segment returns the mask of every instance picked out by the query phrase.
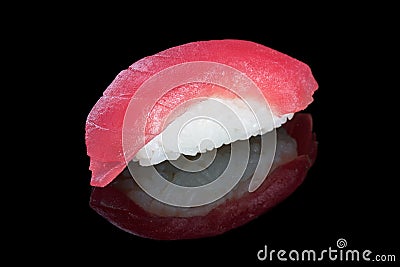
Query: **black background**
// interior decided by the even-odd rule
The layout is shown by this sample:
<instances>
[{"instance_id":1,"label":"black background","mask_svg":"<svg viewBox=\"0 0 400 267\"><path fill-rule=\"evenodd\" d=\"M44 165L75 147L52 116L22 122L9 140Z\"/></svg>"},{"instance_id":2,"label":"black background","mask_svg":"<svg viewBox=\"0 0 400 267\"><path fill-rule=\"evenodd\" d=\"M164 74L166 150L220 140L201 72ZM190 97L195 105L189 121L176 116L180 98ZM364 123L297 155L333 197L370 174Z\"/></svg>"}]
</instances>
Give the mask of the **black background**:
<instances>
[{"instance_id":1,"label":"black background","mask_svg":"<svg viewBox=\"0 0 400 267\"><path fill-rule=\"evenodd\" d=\"M160 258L165 264L201 262L211 264L216 261L243 262L247 265L259 264L255 253L265 245L272 249L311 249L320 250L336 246L336 239L346 238L349 249L369 249L375 253L394 254L400 260L399 248L397 179L398 143L396 125L397 110L395 92L399 85L392 80L396 71L391 66L397 54L394 49L394 31L389 27L395 23L389 8L378 9L322 8L303 13L294 8L289 15L284 9L262 9L254 5L231 14L226 10L216 10L211 7L203 12L195 13L193 8L173 15L165 10L162 16L137 8L130 9L121 7L100 12L87 8L77 8L63 14L55 13L31 30L46 28L45 40L35 58L45 54L50 55L43 78L54 79L45 117L51 117L54 110L60 110L58 120L51 120L52 133L46 143L61 151L54 158L57 162L52 164L55 171L45 179L49 194L42 194L40 206L44 208L34 220L37 224L36 233L47 241L44 250L49 251L62 260L76 260L86 258L94 263L108 260L125 261L132 265L142 260L153 263ZM171 47L193 41L230 38L250 40L265 45L303 61L310 66L319 85L312 104L305 110L313 115L315 131L319 142L318 157L301 187L285 201L272 210L246 225L220 236L196 240L174 241L154 241L130 235L110 224L89 208L90 186L89 159L86 155L84 139L85 120L90 110L105 89L119 72L141 58ZM50 30L51 21L57 21L56 30Z\"/></svg>"}]
</instances>

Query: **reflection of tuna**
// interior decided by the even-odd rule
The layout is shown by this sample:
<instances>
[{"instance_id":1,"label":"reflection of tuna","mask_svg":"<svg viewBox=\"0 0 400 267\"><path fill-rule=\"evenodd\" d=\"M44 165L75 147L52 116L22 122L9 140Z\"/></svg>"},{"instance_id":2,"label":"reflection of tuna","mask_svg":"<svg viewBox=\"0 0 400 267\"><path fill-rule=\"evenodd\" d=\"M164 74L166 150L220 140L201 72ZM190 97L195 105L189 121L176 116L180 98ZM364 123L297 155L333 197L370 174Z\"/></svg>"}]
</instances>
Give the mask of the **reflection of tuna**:
<instances>
[{"instance_id":1,"label":"reflection of tuna","mask_svg":"<svg viewBox=\"0 0 400 267\"><path fill-rule=\"evenodd\" d=\"M242 225L257 217L283 200L293 192L303 181L309 169L315 161L317 150L317 144L315 136L312 132L312 122L311 115L299 113L283 126L290 137L294 139L297 146L297 153L288 161L284 159L286 154L293 153L287 149L290 145L282 146L278 138L277 152L281 162L273 162L277 165L268 176L266 181L254 192L250 193L245 190L240 191L240 184L228 195L216 203L210 204L212 208L202 207L188 209L168 206L161 203L155 205L150 203L155 201L140 197L133 180L121 175L109 185L103 188L97 187L93 188L89 206L116 226L132 234L155 239L184 239L205 237L220 234ZM138 203L139 198L147 203ZM248 189L246 183L241 187Z\"/></svg>"},{"instance_id":2,"label":"reflection of tuna","mask_svg":"<svg viewBox=\"0 0 400 267\"><path fill-rule=\"evenodd\" d=\"M170 67L183 63L198 61L214 62L227 65L243 73L259 87L265 99L271 108L277 126L283 123L296 112L305 109L312 101L312 94L317 89L317 85L308 66L297 60L267 47L252 42L236 40L198 41L169 49L138 61L120 73L105 91L88 116L86 126L86 138L87 152L90 157L90 168L92 172L91 185L101 187L107 186L126 166L122 144L122 126L127 107L141 85L152 76ZM212 97L225 100L234 98L234 95L215 85L204 83L199 84L193 83L176 87L160 98L148 114L137 114L138 118L147 116L145 139L146 144L157 137L164 129L164 123L174 109L192 99L202 97ZM165 159L176 158L177 151L167 151L167 155L158 158L160 146L153 145L154 141L148 148L154 153L148 158L135 158L144 162L159 162ZM132 144L132 151L128 156L128 160L133 159L142 146L138 144ZM255 133L260 132L260 128L249 134L244 133L239 139L248 138ZM210 130L200 127L199 129L191 129L201 135ZM215 143L228 143L235 140L211 140ZM185 109L173 117L189 111L191 107L183 106ZM245 87L242 93L246 93Z\"/></svg>"}]
</instances>

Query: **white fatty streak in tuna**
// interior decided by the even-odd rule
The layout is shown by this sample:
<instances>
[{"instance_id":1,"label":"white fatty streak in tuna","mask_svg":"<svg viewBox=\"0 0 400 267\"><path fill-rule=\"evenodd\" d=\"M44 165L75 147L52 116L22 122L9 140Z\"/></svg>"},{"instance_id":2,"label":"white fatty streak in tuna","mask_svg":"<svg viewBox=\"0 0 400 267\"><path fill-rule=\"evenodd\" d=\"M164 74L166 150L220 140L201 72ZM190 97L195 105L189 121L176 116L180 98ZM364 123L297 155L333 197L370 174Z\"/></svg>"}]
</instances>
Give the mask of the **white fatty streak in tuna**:
<instances>
[{"instance_id":1,"label":"white fatty streak in tuna","mask_svg":"<svg viewBox=\"0 0 400 267\"><path fill-rule=\"evenodd\" d=\"M116 179L113 185L122 191L126 193L128 197L145 210L153 214L166 217L175 216L180 217L203 216L219 205L230 199L239 199L243 194L248 193L248 186L259 160L260 148L260 136L250 138L250 149L248 165L240 181L233 190L223 197L214 202L203 206L191 208L174 207L160 202L148 195L135 183L128 170L125 170L123 174L125 178L121 179ZM224 171L230 159L230 145L223 145L218 151L213 163L208 168L196 173L190 173L178 170L167 161L154 166L163 177L173 183L183 186L197 186L209 183L218 178L220 174ZM277 130L277 141L276 152L271 170L272 171L278 166L293 160L297 155L297 145L295 140L289 136L282 127ZM136 163L136 168L153 168L151 167L143 167Z\"/></svg>"},{"instance_id":2,"label":"white fatty streak in tuna","mask_svg":"<svg viewBox=\"0 0 400 267\"><path fill-rule=\"evenodd\" d=\"M132 161L139 161L139 165L146 166L154 165L167 160L176 160L181 154L195 156L198 152L203 153L222 146L224 144L229 144L238 140L244 140L257 135L264 134L280 126L293 117L293 113L288 114L278 117L268 112L265 103L253 100L246 103L242 100L238 98L231 99L209 98L191 106L181 115L166 127L162 133L158 135L142 148L134 157Z\"/></svg>"}]
</instances>

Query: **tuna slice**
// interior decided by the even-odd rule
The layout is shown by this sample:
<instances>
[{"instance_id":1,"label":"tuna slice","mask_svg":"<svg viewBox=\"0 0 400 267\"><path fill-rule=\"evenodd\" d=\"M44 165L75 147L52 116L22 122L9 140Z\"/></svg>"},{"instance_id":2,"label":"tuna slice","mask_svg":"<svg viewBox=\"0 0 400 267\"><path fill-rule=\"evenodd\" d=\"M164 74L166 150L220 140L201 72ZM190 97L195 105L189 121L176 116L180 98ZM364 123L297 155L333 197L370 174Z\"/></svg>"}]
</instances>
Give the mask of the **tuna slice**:
<instances>
[{"instance_id":1,"label":"tuna slice","mask_svg":"<svg viewBox=\"0 0 400 267\"><path fill-rule=\"evenodd\" d=\"M142 59L131 65L128 69L121 71L104 92L89 114L86 124L86 139L87 153L90 158L90 170L92 171L91 186L104 187L114 180L126 168L126 162L131 160L141 148L164 130L165 121L171 112L177 107L194 98L211 96L230 97L222 92L221 88L207 83L179 85L162 96L146 114L134 114L132 125L144 118L146 122L144 143L134 142L124 157L122 131L125 115L130 101L139 97L137 91L147 80L161 71L180 64L191 62L212 62L226 65L244 74L254 82L271 108L273 115L279 117L305 109L313 100L312 95L318 86L312 75L310 68L305 64L289 56L259 44L247 41L237 40L215 40L195 42L171 48L154 55ZM297 185L301 176L310 165L309 157L300 157L287 168L275 172L283 174L271 177L279 181L294 167L299 168L297 174L289 179L286 183L291 181ZM132 136L140 135L139 128L132 127ZM179 224L191 224L191 221L179 221ZM235 221L234 225L241 224L241 221ZM167 231L167 229L160 229L156 231ZM102 194L99 189L95 194ZM211 218L217 218L211 213ZM147 92L150 96L153 92Z\"/></svg>"}]
</instances>

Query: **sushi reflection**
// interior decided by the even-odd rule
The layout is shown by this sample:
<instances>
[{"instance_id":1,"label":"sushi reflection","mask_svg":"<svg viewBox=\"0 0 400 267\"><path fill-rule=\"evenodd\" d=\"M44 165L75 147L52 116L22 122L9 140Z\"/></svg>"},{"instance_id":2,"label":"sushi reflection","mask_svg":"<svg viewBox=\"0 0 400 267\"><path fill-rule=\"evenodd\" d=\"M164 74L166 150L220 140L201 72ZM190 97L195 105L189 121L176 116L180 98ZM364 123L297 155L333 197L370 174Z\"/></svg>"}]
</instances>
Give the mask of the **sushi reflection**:
<instances>
[{"instance_id":1,"label":"sushi reflection","mask_svg":"<svg viewBox=\"0 0 400 267\"><path fill-rule=\"evenodd\" d=\"M131 234L154 239L190 239L218 235L244 224L254 219L282 201L294 191L302 182L316 158L317 144L315 136L312 132L312 119L310 114L298 113L282 127L277 132L277 148L272 169L263 184L256 191L251 193L247 191L249 182L259 158L260 144L260 137L253 137L249 139L251 151L247 167L241 179L234 189L219 200L204 206L187 208L171 206L160 202L148 195L137 185L127 169L123 172L111 183L105 187L93 187L90 199L90 207L100 215L119 228ZM226 168L230 153L230 145L218 149L213 163L199 173L189 173L180 171L167 161L154 166L167 181L184 186L200 186L212 182Z\"/></svg>"}]
</instances>

